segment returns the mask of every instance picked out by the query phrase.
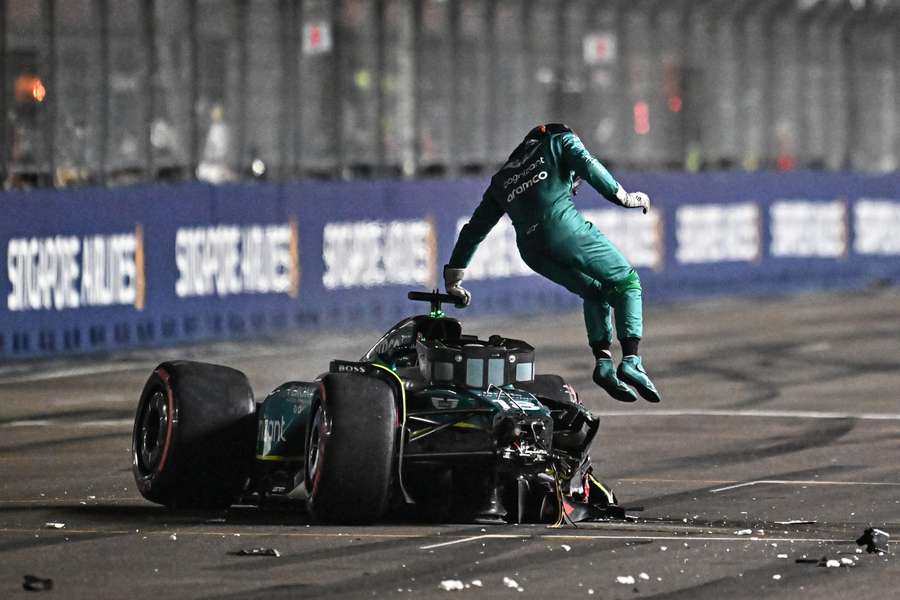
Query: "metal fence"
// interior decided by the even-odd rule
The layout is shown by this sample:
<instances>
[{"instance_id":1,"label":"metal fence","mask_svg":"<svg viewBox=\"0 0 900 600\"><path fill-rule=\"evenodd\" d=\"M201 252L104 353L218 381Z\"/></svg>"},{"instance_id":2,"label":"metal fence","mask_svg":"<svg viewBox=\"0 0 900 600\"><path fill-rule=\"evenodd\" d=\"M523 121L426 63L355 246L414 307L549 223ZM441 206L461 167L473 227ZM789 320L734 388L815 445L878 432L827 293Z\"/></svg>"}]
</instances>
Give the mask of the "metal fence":
<instances>
[{"instance_id":1,"label":"metal fence","mask_svg":"<svg viewBox=\"0 0 900 600\"><path fill-rule=\"evenodd\" d=\"M567 121L603 161L618 169L819 169L887 172L900 165L900 0L0 0L0 76L4 85L0 107L0 174L7 187L109 184L198 178L213 181L259 178L286 180L314 177L453 176L486 172L499 162L536 122Z\"/></svg>"}]
</instances>

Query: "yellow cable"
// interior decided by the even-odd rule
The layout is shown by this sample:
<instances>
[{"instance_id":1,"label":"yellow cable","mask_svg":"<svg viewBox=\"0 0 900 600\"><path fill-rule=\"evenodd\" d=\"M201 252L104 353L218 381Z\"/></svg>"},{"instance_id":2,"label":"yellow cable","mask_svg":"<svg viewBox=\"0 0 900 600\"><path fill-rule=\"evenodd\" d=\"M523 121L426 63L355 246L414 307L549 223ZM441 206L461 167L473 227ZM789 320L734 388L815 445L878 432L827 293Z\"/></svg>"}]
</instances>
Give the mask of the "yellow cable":
<instances>
[{"instance_id":1,"label":"yellow cable","mask_svg":"<svg viewBox=\"0 0 900 600\"><path fill-rule=\"evenodd\" d=\"M598 480L591 474L588 475L589 479L606 495L608 503L613 506L615 503L612 493Z\"/></svg>"},{"instance_id":2,"label":"yellow cable","mask_svg":"<svg viewBox=\"0 0 900 600\"><path fill-rule=\"evenodd\" d=\"M405 500L409 503L415 503L407 492L403 480L402 470L406 428L407 414L407 409L405 387L402 380L396 372L386 366L376 363L370 363L374 366L383 370L388 373L396 379L400 388L402 405L401 433L400 436L400 446L398 454L398 481Z\"/></svg>"}]
</instances>

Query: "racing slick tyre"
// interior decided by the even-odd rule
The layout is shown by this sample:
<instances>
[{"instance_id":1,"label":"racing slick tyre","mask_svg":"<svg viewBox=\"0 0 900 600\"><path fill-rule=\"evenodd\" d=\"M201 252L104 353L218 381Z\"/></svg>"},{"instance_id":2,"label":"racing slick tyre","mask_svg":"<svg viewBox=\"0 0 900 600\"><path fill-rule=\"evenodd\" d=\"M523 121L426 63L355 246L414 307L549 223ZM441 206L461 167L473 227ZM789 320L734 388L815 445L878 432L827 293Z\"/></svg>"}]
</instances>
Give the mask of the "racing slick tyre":
<instances>
[{"instance_id":1,"label":"racing slick tyre","mask_svg":"<svg viewBox=\"0 0 900 600\"><path fill-rule=\"evenodd\" d=\"M255 404L251 388L245 374L228 367L189 361L176 361L159 364L147 381L140 398L134 424L132 444L133 473L139 491L148 500L174 508L225 508L238 499L251 472L255 438Z\"/></svg>"},{"instance_id":2,"label":"racing slick tyre","mask_svg":"<svg viewBox=\"0 0 900 600\"><path fill-rule=\"evenodd\" d=\"M323 392L313 408L306 455L306 487L308 491L307 508L315 521L329 523L372 523L382 516L388 507L395 450L395 439L398 428L393 390L389 384L379 379L359 374L333 373L323 378Z\"/></svg>"}]
</instances>

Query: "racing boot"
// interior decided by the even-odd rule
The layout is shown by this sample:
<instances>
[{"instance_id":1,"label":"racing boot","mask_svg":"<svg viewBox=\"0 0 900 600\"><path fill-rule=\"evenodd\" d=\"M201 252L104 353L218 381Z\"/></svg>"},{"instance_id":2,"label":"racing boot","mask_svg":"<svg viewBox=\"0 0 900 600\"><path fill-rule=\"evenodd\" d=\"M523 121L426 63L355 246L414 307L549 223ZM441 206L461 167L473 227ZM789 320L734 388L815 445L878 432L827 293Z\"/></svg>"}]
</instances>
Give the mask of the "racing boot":
<instances>
[{"instance_id":1,"label":"racing boot","mask_svg":"<svg viewBox=\"0 0 900 600\"><path fill-rule=\"evenodd\" d=\"M596 359L596 364L592 377L594 382L606 391L610 396L619 401L624 402L633 402L638 399L633 390L630 388L617 377L611 356L602 356Z\"/></svg>"},{"instance_id":2,"label":"racing boot","mask_svg":"<svg viewBox=\"0 0 900 600\"><path fill-rule=\"evenodd\" d=\"M657 403L662 399L646 372L642 364L641 357L637 355L626 355L622 360L618 368L617 373L618 378L634 387L643 398L650 402Z\"/></svg>"}]
</instances>

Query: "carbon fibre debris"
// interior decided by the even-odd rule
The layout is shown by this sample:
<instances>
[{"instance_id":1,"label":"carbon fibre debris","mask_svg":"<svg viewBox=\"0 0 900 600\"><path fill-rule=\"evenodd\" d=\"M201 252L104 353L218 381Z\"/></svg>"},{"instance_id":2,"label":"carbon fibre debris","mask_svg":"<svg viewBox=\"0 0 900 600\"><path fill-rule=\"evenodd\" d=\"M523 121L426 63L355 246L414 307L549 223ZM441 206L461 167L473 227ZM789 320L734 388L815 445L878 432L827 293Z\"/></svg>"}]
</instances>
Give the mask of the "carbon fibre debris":
<instances>
[{"instance_id":1,"label":"carbon fibre debris","mask_svg":"<svg viewBox=\"0 0 900 600\"><path fill-rule=\"evenodd\" d=\"M256 547L242 549L234 553L235 555L244 556L260 556L281 557L280 551L274 548Z\"/></svg>"},{"instance_id":2,"label":"carbon fibre debris","mask_svg":"<svg viewBox=\"0 0 900 600\"><path fill-rule=\"evenodd\" d=\"M888 548L890 535L886 532L877 528L867 528L864 532L856 541L857 545L861 546L865 546L868 553L888 553Z\"/></svg>"},{"instance_id":3,"label":"carbon fibre debris","mask_svg":"<svg viewBox=\"0 0 900 600\"><path fill-rule=\"evenodd\" d=\"M22 584L24 590L29 591L51 591L53 588L53 580L49 578L42 578L31 575L25 575Z\"/></svg>"}]
</instances>

